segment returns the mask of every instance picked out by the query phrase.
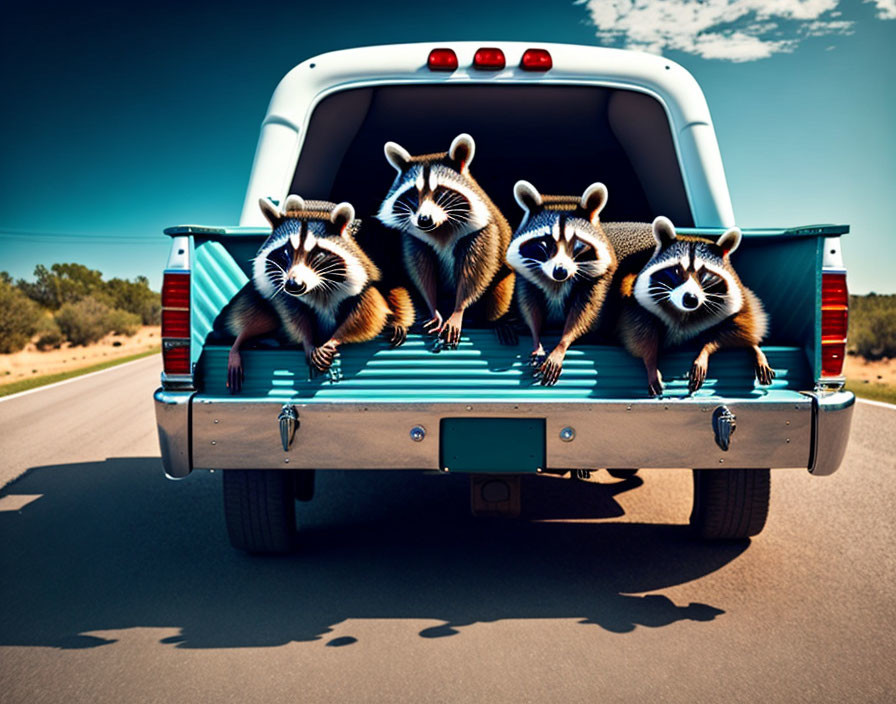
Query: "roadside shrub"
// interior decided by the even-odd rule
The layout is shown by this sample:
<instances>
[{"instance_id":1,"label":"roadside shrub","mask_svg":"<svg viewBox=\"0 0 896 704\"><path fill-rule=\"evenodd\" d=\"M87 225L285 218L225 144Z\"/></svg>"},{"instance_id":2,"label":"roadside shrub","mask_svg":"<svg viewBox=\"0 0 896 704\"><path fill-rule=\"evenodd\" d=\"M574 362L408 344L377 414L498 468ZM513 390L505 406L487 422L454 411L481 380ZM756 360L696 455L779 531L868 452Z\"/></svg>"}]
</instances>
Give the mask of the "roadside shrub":
<instances>
[{"instance_id":1,"label":"roadside shrub","mask_svg":"<svg viewBox=\"0 0 896 704\"><path fill-rule=\"evenodd\" d=\"M35 268L32 281L18 280L15 285L25 295L42 306L55 311L67 303L74 303L86 297L91 297L113 309L120 309L140 316L142 324L159 326L161 314L161 295L151 290L148 277L138 276L133 280L114 278L104 282L101 272L76 263L55 263L48 268L40 264ZM12 284L12 279L7 272L0 272L0 280Z\"/></svg>"},{"instance_id":2,"label":"roadside shrub","mask_svg":"<svg viewBox=\"0 0 896 704\"><path fill-rule=\"evenodd\" d=\"M143 325L159 325L161 317L161 295L150 289L148 279L144 276L139 276L133 281L116 278L104 283L104 291L111 301L111 306L138 315Z\"/></svg>"},{"instance_id":3,"label":"roadside shrub","mask_svg":"<svg viewBox=\"0 0 896 704\"><path fill-rule=\"evenodd\" d=\"M24 347L33 335L41 318L41 311L38 305L31 301L20 291L9 284L6 280L1 280L0 285L0 353L10 353L19 351Z\"/></svg>"},{"instance_id":4,"label":"roadside shrub","mask_svg":"<svg viewBox=\"0 0 896 704\"><path fill-rule=\"evenodd\" d=\"M66 339L54 318L44 316L38 324L36 332L38 336L36 343L37 348L42 351L59 348Z\"/></svg>"},{"instance_id":5,"label":"roadside shrub","mask_svg":"<svg viewBox=\"0 0 896 704\"><path fill-rule=\"evenodd\" d=\"M849 348L851 352L861 355L869 359L879 359L885 357L896 357L896 295L882 295L870 294L866 296L850 296Z\"/></svg>"},{"instance_id":6,"label":"roadside shrub","mask_svg":"<svg viewBox=\"0 0 896 704\"><path fill-rule=\"evenodd\" d=\"M76 302L63 304L54 317L63 335L74 345L86 345L97 341L110 331L109 319L111 310L106 304L91 297L86 297Z\"/></svg>"},{"instance_id":7,"label":"roadside shrub","mask_svg":"<svg viewBox=\"0 0 896 704\"><path fill-rule=\"evenodd\" d=\"M116 334L131 336L137 332L141 324L141 316L118 308L110 310L107 320L107 325L110 330Z\"/></svg>"}]
</instances>

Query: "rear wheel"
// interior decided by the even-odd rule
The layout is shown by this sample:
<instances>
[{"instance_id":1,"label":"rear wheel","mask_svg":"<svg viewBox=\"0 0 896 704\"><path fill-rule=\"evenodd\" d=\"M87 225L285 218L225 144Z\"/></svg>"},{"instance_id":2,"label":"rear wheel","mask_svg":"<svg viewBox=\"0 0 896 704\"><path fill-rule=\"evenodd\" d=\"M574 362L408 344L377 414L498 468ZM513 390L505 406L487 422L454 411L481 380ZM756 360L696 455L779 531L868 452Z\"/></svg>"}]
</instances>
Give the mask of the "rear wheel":
<instances>
[{"instance_id":1,"label":"rear wheel","mask_svg":"<svg viewBox=\"0 0 896 704\"><path fill-rule=\"evenodd\" d=\"M287 553L293 550L296 542L295 485L294 472L286 470L224 470L223 475L223 492L225 520L230 541L233 547L250 553L269 554Z\"/></svg>"},{"instance_id":2,"label":"rear wheel","mask_svg":"<svg viewBox=\"0 0 896 704\"><path fill-rule=\"evenodd\" d=\"M612 477L620 479L628 479L637 475L638 469L607 469L607 471Z\"/></svg>"},{"instance_id":3,"label":"rear wheel","mask_svg":"<svg viewBox=\"0 0 896 704\"><path fill-rule=\"evenodd\" d=\"M315 470L311 469L295 470L291 472L294 476L294 495L297 500L304 502L308 502L313 499L315 487Z\"/></svg>"},{"instance_id":4,"label":"rear wheel","mask_svg":"<svg viewBox=\"0 0 896 704\"><path fill-rule=\"evenodd\" d=\"M693 470L694 486L693 508L690 519L690 525L698 536L705 539L742 539L757 535L762 531L768 514L770 491L770 471L766 469L714 469L710 470Z\"/></svg>"}]
</instances>

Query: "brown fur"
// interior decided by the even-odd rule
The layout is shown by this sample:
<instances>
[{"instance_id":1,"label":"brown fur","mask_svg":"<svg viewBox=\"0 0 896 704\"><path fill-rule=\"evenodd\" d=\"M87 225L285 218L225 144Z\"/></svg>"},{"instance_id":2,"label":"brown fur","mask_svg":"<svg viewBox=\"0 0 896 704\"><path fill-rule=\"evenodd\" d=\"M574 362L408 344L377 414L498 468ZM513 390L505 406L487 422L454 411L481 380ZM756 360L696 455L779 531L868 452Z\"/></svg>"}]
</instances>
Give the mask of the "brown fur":
<instances>
[{"instance_id":1,"label":"brown fur","mask_svg":"<svg viewBox=\"0 0 896 704\"><path fill-rule=\"evenodd\" d=\"M275 332L281 325L291 340L302 346L309 362L322 372L331 366L339 345L372 340L387 328L391 331L390 340L395 347L405 341L407 328L414 323L414 309L406 289L396 288L389 292L389 300L394 303L395 309L385 299L377 286L381 276L379 269L354 240L362 222L356 219L346 223L339 242L362 265L368 282L358 295L343 302L336 328L327 340L318 339L319 322L311 302L325 308L328 296L325 290L317 288L309 292L301 302L286 301L279 296L270 301L261 296L251 282L238 293L224 312L224 326L236 338L231 349L228 364L228 384L233 394L239 391L243 377L240 348L250 338ZM291 209L285 212L262 206L262 210L274 230L287 220L329 221L336 204L324 201L306 201L303 210Z\"/></svg>"},{"instance_id":2,"label":"brown fur","mask_svg":"<svg viewBox=\"0 0 896 704\"><path fill-rule=\"evenodd\" d=\"M503 256L510 242L512 232L507 220L467 170L464 174L471 189L487 207L490 221L483 229L465 236L455 243L455 269L456 291L451 315L443 324L438 309L440 266L438 255L430 245L407 233L402 234L403 257L406 270L434 316L432 328L439 331L449 344L456 344L459 340L463 316L466 310L476 303L487 321L496 322L508 313L512 300L514 273L505 265ZM458 166L450 158L448 152L412 156L407 162L412 165L422 163L444 163L457 170Z\"/></svg>"},{"instance_id":3,"label":"brown fur","mask_svg":"<svg viewBox=\"0 0 896 704\"><path fill-rule=\"evenodd\" d=\"M531 190L517 191L518 186L534 189L533 185L522 182L515 187L515 196L523 202L529 218L539 218L544 211L566 213L571 217L591 223L594 237L607 245L609 259L606 270L595 280L552 282L546 278L541 286L534 284L521 275L516 280L516 293L519 310L529 329L533 340L532 364L544 385L552 385L559 379L565 355L572 343L592 330L597 323L608 295L617 266L617 260L612 243L605 233L599 218L600 213L606 204L608 195L605 187L589 187L582 196L555 195L539 194ZM561 295L565 288L569 288L565 302L567 308L561 338L547 357L541 340L542 329L548 315L549 295ZM574 258L565 239L561 237L555 244L559 253Z\"/></svg>"},{"instance_id":4,"label":"brown fur","mask_svg":"<svg viewBox=\"0 0 896 704\"><path fill-rule=\"evenodd\" d=\"M696 335L693 339L701 347L689 373L689 388L691 392L698 390L706 379L709 356L721 348L742 347L750 348L754 354L756 375L761 384L769 385L774 377L774 373L759 345L764 332L765 318L760 301L750 289L743 285L733 268L727 253L723 259L724 267L742 293L743 303L740 311ZM651 395L660 395L663 389L662 378L657 365L660 350L664 347L665 323L651 312L642 307L634 295L634 288L639 272L628 271L620 280L618 290L623 304L617 330L622 343L631 354L643 360L648 377L648 388ZM699 242L715 245L711 240L690 236L678 236L678 240L685 242ZM706 315L701 308L696 313Z\"/></svg>"}]
</instances>

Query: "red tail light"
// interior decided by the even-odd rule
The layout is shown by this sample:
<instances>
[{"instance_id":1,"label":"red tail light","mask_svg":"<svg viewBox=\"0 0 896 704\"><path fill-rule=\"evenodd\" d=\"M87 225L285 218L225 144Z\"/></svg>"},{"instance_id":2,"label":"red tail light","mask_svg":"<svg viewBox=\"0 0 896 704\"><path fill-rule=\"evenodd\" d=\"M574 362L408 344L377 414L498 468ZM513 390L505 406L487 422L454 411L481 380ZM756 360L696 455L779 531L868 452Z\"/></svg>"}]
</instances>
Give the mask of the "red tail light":
<instances>
[{"instance_id":1,"label":"red tail light","mask_svg":"<svg viewBox=\"0 0 896 704\"><path fill-rule=\"evenodd\" d=\"M822 273L821 319L822 377L842 377L846 351L848 320L848 292L845 273Z\"/></svg>"},{"instance_id":2,"label":"red tail light","mask_svg":"<svg viewBox=\"0 0 896 704\"><path fill-rule=\"evenodd\" d=\"M165 273L163 278L162 299L162 304L163 308L173 308L188 309L190 304L189 296L190 292L190 279L189 272L181 273Z\"/></svg>"},{"instance_id":3,"label":"red tail light","mask_svg":"<svg viewBox=\"0 0 896 704\"><path fill-rule=\"evenodd\" d=\"M189 338L190 334L190 315L189 310L163 310L162 315L162 338Z\"/></svg>"},{"instance_id":4,"label":"red tail light","mask_svg":"<svg viewBox=\"0 0 896 704\"><path fill-rule=\"evenodd\" d=\"M506 63L504 54L502 50L498 48L481 48L475 52L473 63L474 67L481 70L500 70L505 68Z\"/></svg>"},{"instance_id":5,"label":"red tail light","mask_svg":"<svg viewBox=\"0 0 896 704\"><path fill-rule=\"evenodd\" d=\"M163 369L165 374L174 375L190 374L190 278L189 271L181 272L166 272L163 277L162 296L162 343Z\"/></svg>"},{"instance_id":6,"label":"red tail light","mask_svg":"<svg viewBox=\"0 0 896 704\"><path fill-rule=\"evenodd\" d=\"M458 67L458 60L455 52L449 48L436 48L431 51L428 58L427 64L430 70L437 71L455 71Z\"/></svg>"},{"instance_id":7,"label":"red tail light","mask_svg":"<svg viewBox=\"0 0 896 704\"><path fill-rule=\"evenodd\" d=\"M190 374L190 351L189 344L182 346L175 346L171 343L176 341L163 340L163 369L166 374Z\"/></svg>"},{"instance_id":8,"label":"red tail light","mask_svg":"<svg viewBox=\"0 0 896 704\"><path fill-rule=\"evenodd\" d=\"M529 49L524 52L521 61L520 68L527 71L546 71L552 69L552 58L550 54L547 50L539 49Z\"/></svg>"}]
</instances>

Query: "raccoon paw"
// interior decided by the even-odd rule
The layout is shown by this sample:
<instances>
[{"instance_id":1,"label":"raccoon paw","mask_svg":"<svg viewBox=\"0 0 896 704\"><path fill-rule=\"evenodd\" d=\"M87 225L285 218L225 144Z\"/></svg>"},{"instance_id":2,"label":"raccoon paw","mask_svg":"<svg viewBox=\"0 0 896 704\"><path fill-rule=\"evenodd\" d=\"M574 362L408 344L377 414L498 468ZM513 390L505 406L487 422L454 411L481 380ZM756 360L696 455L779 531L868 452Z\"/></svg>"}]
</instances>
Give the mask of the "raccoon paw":
<instances>
[{"instance_id":1,"label":"raccoon paw","mask_svg":"<svg viewBox=\"0 0 896 704\"><path fill-rule=\"evenodd\" d=\"M693 364L689 374L689 381L688 388L690 393L693 393L701 388L707 376L708 366L707 362L698 358Z\"/></svg>"},{"instance_id":2,"label":"raccoon paw","mask_svg":"<svg viewBox=\"0 0 896 704\"><path fill-rule=\"evenodd\" d=\"M454 312L445 322L440 333L440 337L444 339L447 347L452 348L456 348L460 341L463 313Z\"/></svg>"},{"instance_id":3,"label":"raccoon paw","mask_svg":"<svg viewBox=\"0 0 896 704\"><path fill-rule=\"evenodd\" d=\"M322 372L326 372L332 364L338 349L338 345L335 342L329 341L322 345L313 349L311 353L310 360L311 364L318 370Z\"/></svg>"},{"instance_id":4,"label":"raccoon paw","mask_svg":"<svg viewBox=\"0 0 896 704\"><path fill-rule=\"evenodd\" d=\"M226 384L232 395L240 392L244 375L239 352L231 349L228 359L228 376Z\"/></svg>"},{"instance_id":5,"label":"raccoon paw","mask_svg":"<svg viewBox=\"0 0 896 704\"><path fill-rule=\"evenodd\" d=\"M441 333L444 324L441 314L436 310L433 317L423 323L423 331L427 334L437 335Z\"/></svg>"},{"instance_id":6,"label":"raccoon paw","mask_svg":"<svg viewBox=\"0 0 896 704\"><path fill-rule=\"evenodd\" d=\"M389 342L391 347L394 348L400 347L407 339L407 328L396 325L391 328L391 333L389 337Z\"/></svg>"},{"instance_id":7,"label":"raccoon paw","mask_svg":"<svg viewBox=\"0 0 896 704\"><path fill-rule=\"evenodd\" d=\"M662 396L664 389L661 373L657 369L655 378L648 377L648 392L651 397L655 397Z\"/></svg>"},{"instance_id":8,"label":"raccoon paw","mask_svg":"<svg viewBox=\"0 0 896 704\"><path fill-rule=\"evenodd\" d=\"M539 369L540 383L544 386L550 386L556 384L562 371L563 355L552 352L543 363Z\"/></svg>"},{"instance_id":9,"label":"raccoon paw","mask_svg":"<svg viewBox=\"0 0 896 704\"><path fill-rule=\"evenodd\" d=\"M546 359L546 354L542 346L540 344L539 347L530 354L528 362L533 371L533 375L537 376L540 374L540 370Z\"/></svg>"},{"instance_id":10,"label":"raccoon paw","mask_svg":"<svg viewBox=\"0 0 896 704\"><path fill-rule=\"evenodd\" d=\"M761 363L756 365L755 371L757 379L761 385L770 385L775 377L776 375L773 369L766 363L764 364Z\"/></svg>"}]
</instances>

